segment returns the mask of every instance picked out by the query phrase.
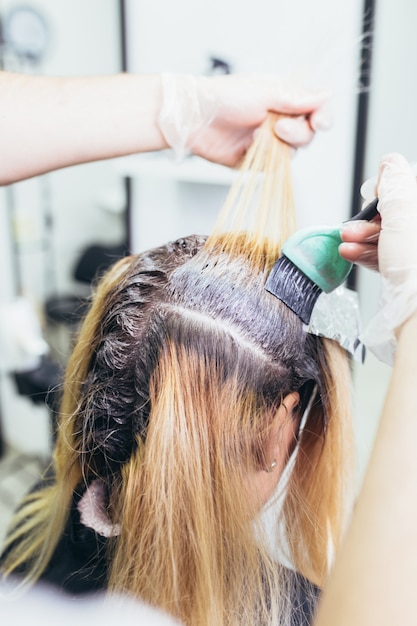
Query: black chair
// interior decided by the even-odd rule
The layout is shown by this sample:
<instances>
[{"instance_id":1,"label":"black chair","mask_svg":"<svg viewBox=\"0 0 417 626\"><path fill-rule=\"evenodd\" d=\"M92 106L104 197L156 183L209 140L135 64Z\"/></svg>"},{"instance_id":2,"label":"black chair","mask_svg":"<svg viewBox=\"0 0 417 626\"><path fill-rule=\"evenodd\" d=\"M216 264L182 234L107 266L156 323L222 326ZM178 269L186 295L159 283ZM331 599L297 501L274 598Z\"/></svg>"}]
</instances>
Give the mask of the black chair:
<instances>
[{"instance_id":1,"label":"black chair","mask_svg":"<svg viewBox=\"0 0 417 626\"><path fill-rule=\"evenodd\" d=\"M75 266L73 276L80 283L90 285L114 263L127 254L127 249L125 244L120 244L112 246L107 246L99 244L93 244L86 248L82 253ZM89 299L85 297L73 294L59 295L50 297L45 303L45 313L47 321L58 324L77 325L87 311L89 303Z\"/></svg>"}]
</instances>

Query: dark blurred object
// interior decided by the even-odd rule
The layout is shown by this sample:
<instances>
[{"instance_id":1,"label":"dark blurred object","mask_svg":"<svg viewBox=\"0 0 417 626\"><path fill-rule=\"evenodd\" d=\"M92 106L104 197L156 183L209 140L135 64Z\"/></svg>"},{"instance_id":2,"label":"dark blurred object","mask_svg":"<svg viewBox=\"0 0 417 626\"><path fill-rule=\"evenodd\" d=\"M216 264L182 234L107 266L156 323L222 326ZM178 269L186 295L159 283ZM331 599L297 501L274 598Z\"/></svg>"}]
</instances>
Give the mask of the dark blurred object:
<instances>
[{"instance_id":1,"label":"dark blurred object","mask_svg":"<svg viewBox=\"0 0 417 626\"><path fill-rule=\"evenodd\" d=\"M88 299L80 296L72 295L60 296L50 297L45 303L45 314L48 320L57 323L62 323L70 325L83 318L88 309Z\"/></svg>"},{"instance_id":2,"label":"dark blurred object","mask_svg":"<svg viewBox=\"0 0 417 626\"><path fill-rule=\"evenodd\" d=\"M112 265L118 260L127 254L126 245L122 244L111 246L106 246L99 244L92 244L83 251L74 268L73 276L78 282L90 285L96 280ZM47 320L56 323L71 325L77 325L84 316L88 309L89 303L89 298L71 294L52 296L45 301L45 313Z\"/></svg>"},{"instance_id":3,"label":"dark blurred object","mask_svg":"<svg viewBox=\"0 0 417 626\"><path fill-rule=\"evenodd\" d=\"M78 261L74 271L74 275L75 279L81 282L90 284L101 275L112 265L118 260L127 254L125 243L112 246L106 246L98 244L93 244L85 249Z\"/></svg>"},{"instance_id":4,"label":"dark blurred object","mask_svg":"<svg viewBox=\"0 0 417 626\"><path fill-rule=\"evenodd\" d=\"M55 407L59 404L58 391L61 385L62 377L62 368L54 361L50 357L45 356L38 367L33 369L21 372L14 372L13 375L19 394L26 397L30 398L34 404L43 404L47 403L49 408Z\"/></svg>"},{"instance_id":5,"label":"dark blurred object","mask_svg":"<svg viewBox=\"0 0 417 626\"><path fill-rule=\"evenodd\" d=\"M210 56L210 67L209 74L232 74L232 67L230 63L225 60L218 57Z\"/></svg>"},{"instance_id":6,"label":"dark blurred object","mask_svg":"<svg viewBox=\"0 0 417 626\"><path fill-rule=\"evenodd\" d=\"M48 355L42 358L39 366L30 370L12 373L19 394L30 399L33 403L38 405L42 404L48 407L51 417L51 433L53 442L55 440L57 421L56 417L58 415L62 389L63 368Z\"/></svg>"}]
</instances>

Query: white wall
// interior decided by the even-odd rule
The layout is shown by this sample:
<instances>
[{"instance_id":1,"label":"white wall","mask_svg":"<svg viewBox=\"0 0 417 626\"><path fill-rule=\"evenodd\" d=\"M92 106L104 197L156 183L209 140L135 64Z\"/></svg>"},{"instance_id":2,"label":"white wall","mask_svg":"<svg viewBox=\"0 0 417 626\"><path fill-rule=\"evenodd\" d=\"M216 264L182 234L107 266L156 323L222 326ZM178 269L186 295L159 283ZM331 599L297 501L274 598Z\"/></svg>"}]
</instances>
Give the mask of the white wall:
<instances>
[{"instance_id":1,"label":"white wall","mask_svg":"<svg viewBox=\"0 0 417 626\"><path fill-rule=\"evenodd\" d=\"M333 93L331 104L335 120L332 130L319 135L311 147L298 153L293 165L296 197L300 226L338 221L347 217L350 209L353 153L355 133L359 43L362 13L362 0L341 3L330 0L261 0L244 3L238 0L179 0L173 3L162 0L127 0L129 70L140 72L170 71L204 73L209 69L209 55L217 55L231 63L234 71L249 71L274 72L293 79L296 85L330 88ZM209 231L225 195L217 186L212 193L206 185L199 190L194 186L184 193L184 183L177 185L170 183L169 195L165 186L159 199L155 180L152 187L141 177L137 186L133 233L138 249L165 241L170 234ZM167 223L166 217L176 212L175 226ZM146 217L153 214L153 228Z\"/></svg>"},{"instance_id":2,"label":"white wall","mask_svg":"<svg viewBox=\"0 0 417 626\"><path fill-rule=\"evenodd\" d=\"M0 188L0 265L2 268L0 283L0 303L7 302L14 295L15 289L15 282L14 269L11 263L12 255L12 242L10 236L10 218L7 207L7 193L5 188Z\"/></svg>"}]
</instances>

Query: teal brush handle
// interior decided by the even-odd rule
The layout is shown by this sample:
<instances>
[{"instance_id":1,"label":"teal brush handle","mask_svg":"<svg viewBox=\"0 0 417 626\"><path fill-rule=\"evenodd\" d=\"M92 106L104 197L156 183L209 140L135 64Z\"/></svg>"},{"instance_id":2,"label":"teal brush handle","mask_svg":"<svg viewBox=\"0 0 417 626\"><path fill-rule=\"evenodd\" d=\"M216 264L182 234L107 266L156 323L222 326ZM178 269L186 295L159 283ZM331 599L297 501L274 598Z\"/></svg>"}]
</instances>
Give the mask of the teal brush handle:
<instances>
[{"instance_id":1,"label":"teal brush handle","mask_svg":"<svg viewBox=\"0 0 417 626\"><path fill-rule=\"evenodd\" d=\"M282 248L282 254L273 267L265 284L265 289L292 310L304 323L308 325L315 304L321 292L329 293L335 289L344 282L352 268L352 264L341 257L338 252L339 246L342 242L340 234L340 227L319 227L305 229L296 233L287 240ZM375 200L362 211L350 219L355 220L364 219L369 221L377 215L377 200Z\"/></svg>"},{"instance_id":2,"label":"teal brush handle","mask_svg":"<svg viewBox=\"0 0 417 626\"><path fill-rule=\"evenodd\" d=\"M281 252L288 259L306 276L325 293L329 293L344 282L352 268L352 264L341 257L338 252L338 247L342 242L339 228L321 226L302 230L290 237L283 246Z\"/></svg>"},{"instance_id":3,"label":"teal brush handle","mask_svg":"<svg viewBox=\"0 0 417 626\"><path fill-rule=\"evenodd\" d=\"M341 257L338 251L339 246L342 242L339 227L327 227L319 226L302 230L296 233L287 240L283 246L281 252L314 283L325 293L330 293L345 281L352 268L352 264ZM375 199L363 210L347 221L363 219L369 221L377 215L377 199Z\"/></svg>"}]
</instances>

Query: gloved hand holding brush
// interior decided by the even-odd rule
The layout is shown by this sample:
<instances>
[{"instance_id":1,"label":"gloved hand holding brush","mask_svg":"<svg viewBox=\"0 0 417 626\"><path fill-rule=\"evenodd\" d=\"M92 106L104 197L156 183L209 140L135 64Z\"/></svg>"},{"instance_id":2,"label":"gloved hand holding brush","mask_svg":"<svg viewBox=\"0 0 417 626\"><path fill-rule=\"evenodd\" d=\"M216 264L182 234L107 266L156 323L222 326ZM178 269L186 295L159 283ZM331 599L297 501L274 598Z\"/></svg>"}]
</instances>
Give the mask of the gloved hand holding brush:
<instances>
[{"instance_id":1,"label":"gloved hand holding brush","mask_svg":"<svg viewBox=\"0 0 417 626\"><path fill-rule=\"evenodd\" d=\"M377 187L377 194L379 198L378 208L381 218L380 222L367 223L359 222L345 224L342 233L343 243L338 250L344 258L369 267L378 268L381 274L381 287L379 312L369 325L363 336L364 343L383 361L392 363L396 342L396 332L401 326L417 309L417 183L415 174L406 159L398 154L390 154L383 158L380 165Z\"/></svg>"},{"instance_id":2,"label":"gloved hand holding brush","mask_svg":"<svg viewBox=\"0 0 417 626\"><path fill-rule=\"evenodd\" d=\"M348 221L342 225L341 235L343 242L339 248L339 252L342 257L350 262L358 264L369 269L378 271L378 243L381 227L381 222L379 218L375 218L371 221L360 220L356 221Z\"/></svg>"}]
</instances>

